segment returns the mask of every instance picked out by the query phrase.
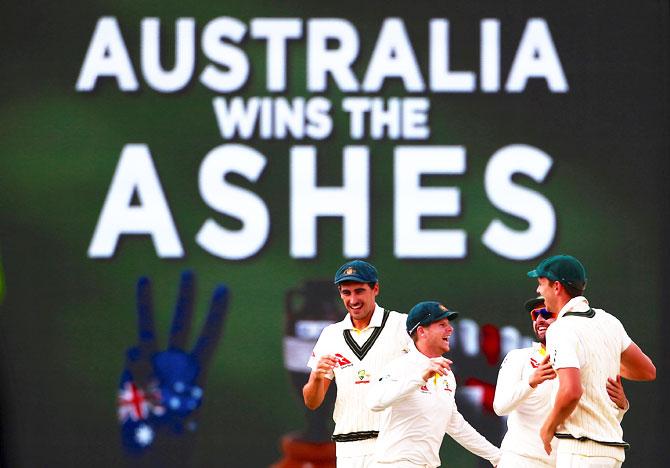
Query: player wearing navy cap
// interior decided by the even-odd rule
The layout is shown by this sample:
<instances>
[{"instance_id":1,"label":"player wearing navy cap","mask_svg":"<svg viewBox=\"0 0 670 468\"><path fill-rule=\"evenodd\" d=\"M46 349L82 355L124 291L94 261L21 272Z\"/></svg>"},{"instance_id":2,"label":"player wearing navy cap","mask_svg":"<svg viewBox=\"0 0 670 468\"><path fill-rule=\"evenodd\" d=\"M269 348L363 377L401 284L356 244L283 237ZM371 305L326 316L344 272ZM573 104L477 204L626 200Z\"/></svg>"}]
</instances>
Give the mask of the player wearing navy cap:
<instances>
[{"instance_id":1,"label":"player wearing navy cap","mask_svg":"<svg viewBox=\"0 0 670 468\"><path fill-rule=\"evenodd\" d=\"M442 356L450 349L449 341L453 328L450 323L458 316L458 312L450 310L438 301L424 301L414 306L407 315L406 328L414 342L409 353L391 362L371 388L367 400L368 406L375 411L384 411L381 428L375 454L375 468L427 468L440 466L439 451L445 432L471 452L490 461L495 467L500 457L500 450L489 442L468 423L458 411L455 400L456 380L450 368L451 361Z\"/></svg>"},{"instance_id":2,"label":"player wearing navy cap","mask_svg":"<svg viewBox=\"0 0 670 468\"><path fill-rule=\"evenodd\" d=\"M370 264L361 260L353 260L342 265L337 271L334 279L347 313L342 321L328 326L323 330L313 350L308 366L312 369L309 380L303 389L304 402L309 409L316 409L321 405L332 381L336 382L337 394L333 417L336 423L333 438L336 443L337 468L364 468L370 465L380 425L380 415L371 411L364 403L370 383L386 363L407 352L411 342L405 330L405 315L386 310L375 303L380 289L377 270Z\"/></svg>"}]
</instances>

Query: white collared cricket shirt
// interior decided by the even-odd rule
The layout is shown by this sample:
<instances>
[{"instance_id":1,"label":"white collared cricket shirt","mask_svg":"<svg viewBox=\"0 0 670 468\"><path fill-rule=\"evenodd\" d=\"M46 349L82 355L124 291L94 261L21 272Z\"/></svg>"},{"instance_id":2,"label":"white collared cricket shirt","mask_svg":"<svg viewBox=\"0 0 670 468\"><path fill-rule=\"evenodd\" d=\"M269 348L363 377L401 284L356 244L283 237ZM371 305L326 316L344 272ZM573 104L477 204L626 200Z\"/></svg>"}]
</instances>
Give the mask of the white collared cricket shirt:
<instances>
[{"instance_id":1,"label":"white collared cricket shirt","mask_svg":"<svg viewBox=\"0 0 670 468\"><path fill-rule=\"evenodd\" d=\"M559 313L558 318L549 328L546 336L547 348L554 368L580 368L581 383L584 391L576 408L572 413L557 429L556 436L559 440L557 451L585 455L611 457L621 461L625 459L624 448L627 444L623 440L623 431L620 424L620 412L615 403L611 401L606 390L607 377L614 378L620 373L621 355L632 342L621 323L617 318L603 310L590 308L587 300L581 295L570 300ZM558 386L554 385L554 396Z\"/></svg>"},{"instance_id":2,"label":"white collared cricket shirt","mask_svg":"<svg viewBox=\"0 0 670 468\"><path fill-rule=\"evenodd\" d=\"M383 418L375 452L375 462L393 464L408 462L421 466L440 467L439 450L445 433L449 434L452 438L469 451L496 464L500 457L500 450L489 442L468 423L458 411L454 396L456 389L456 379L451 371L445 376L435 375L424 382L422 375L429 362L429 358L422 354L413 345L410 352L391 363L382 373L381 378L372 384L367 403L373 410L383 412Z\"/></svg>"},{"instance_id":3,"label":"white collared cricket shirt","mask_svg":"<svg viewBox=\"0 0 670 468\"><path fill-rule=\"evenodd\" d=\"M391 311L386 311L377 304L369 325L365 330L355 330L348 314L341 322L330 325L323 330L315 346L307 365L314 370L320 357L327 354L335 355L338 362L332 374L325 377L336 380L337 394L333 416L335 427L333 438L337 443L337 456L357 456L372 453L375 445L368 440L376 438L379 430L381 415L370 410L365 404L370 382L378 377L380 370L389 362L408 352L411 341L405 329L406 315Z\"/></svg>"},{"instance_id":4,"label":"white collared cricket shirt","mask_svg":"<svg viewBox=\"0 0 670 468\"><path fill-rule=\"evenodd\" d=\"M551 455L547 455L539 435L540 428L552 408L552 392L553 380L548 380L541 383L534 388L530 386L529 379L547 353L540 343L535 343L530 347L513 350L509 352L503 361L498 376L493 406L496 413L500 416L508 415L507 422L508 429L503 439L501 446L503 453L510 452L533 461L538 461L549 466L555 466L555 450L556 442L551 443L554 449Z\"/></svg>"}]
</instances>

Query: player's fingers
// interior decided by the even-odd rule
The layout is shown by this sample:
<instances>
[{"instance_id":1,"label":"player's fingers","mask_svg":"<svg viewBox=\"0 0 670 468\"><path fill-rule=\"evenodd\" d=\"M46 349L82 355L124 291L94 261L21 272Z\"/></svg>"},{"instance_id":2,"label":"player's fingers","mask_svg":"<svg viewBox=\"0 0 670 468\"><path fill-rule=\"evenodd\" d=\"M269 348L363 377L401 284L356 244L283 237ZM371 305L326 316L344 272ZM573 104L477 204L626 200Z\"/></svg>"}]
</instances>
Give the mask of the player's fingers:
<instances>
[{"instance_id":1,"label":"player's fingers","mask_svg":"<svg viewBox=\"0 0 670 468\"><path fill-rule=\"evenodd\" d=\"M319 361L318 366L319 367L321 367L325 369L332 369L335 365L335 361L330 359L323 359Z\"/></svg>"},{"instance_id":2,"label":"player's fingers","mask_svg":"<svg viewBox=\"0 0 670 468\"><path fill-rule=\"evenodd\" d=\"M334 356L330 355L325 355L320 358L319 362L325 364L326 364L331 367L333 367L336 363L337 362Z\"/></svg>"},{"instance_id":3,"label":"player's fingers","mask_svg":"<svg viewBox=\"0 0 670 468\"><path fill-rule=\"evenodd\" d=\"M209 312L207 318L200 335L193 349L192 354L196 360L200 364L201 374L198 381L202 382L211 358L221 337L228 310L229 291L226 285L220 285L213 293Z\"/></svg>"},{"instance_id":4,"label":"player's fingers","mask_svg":"<svg viewBox=\"0 0 670 468\"><path fill-rule=\"evenodd\" d=\"M194 275L192 271L184 271L181 276L179 291L175 307L169 338L169 347L183 350L186 348L186 344L191 328L193 314L194 292Z\"/></svg>"},{"instance_id":5,"label":"player's fingers","mask_svg":"<svg viewBox=\"0 0 670 468\"><path fill-rule=\"evenodd\" d=\"M139 351L142 358L147 359L155 352L156 346L151 285L150 280L146 277L142 277L138 280L137 287L137 308Z\"/></svg>"},{"instance_id":6,"label":"player's fingers","mask_svg":"<svg viewBox=\"0 0 670 468\"><path fill-rule=\"evenodd\" d=\"M550 355L548 353L542 360L540 363L541 365L546 364L548 364L550 359Z\"/></svg>"}]
</instances>

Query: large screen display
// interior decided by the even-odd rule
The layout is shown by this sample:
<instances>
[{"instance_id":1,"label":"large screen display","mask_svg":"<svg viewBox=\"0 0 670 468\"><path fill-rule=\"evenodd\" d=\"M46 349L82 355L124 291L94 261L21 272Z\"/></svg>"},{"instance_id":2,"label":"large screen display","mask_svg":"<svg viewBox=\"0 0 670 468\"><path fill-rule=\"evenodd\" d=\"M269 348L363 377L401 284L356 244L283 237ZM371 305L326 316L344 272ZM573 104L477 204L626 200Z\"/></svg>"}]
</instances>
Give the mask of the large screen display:
<instances>
[{"instance_id":1,"label":"large screen display","mask_svg":"<svg viewBox=\"0 0 670 468\"><path fill-rule=\"evenodd\" d=\"M11 2L3 7L2 77L0 108L0 378L1 458L6 466L188 466L267 467L287 459L285 441L295 436L326 443L332 429L331 410L306 411L300 391L308 376L306 362L322 327L346 316L332 279L338 267L351 258L366 259L379 269L381 306L404 313L421 300L437 300L461 313L452 346L460 406L467 420L498 445L506 424L489 409L500 361L508 350L528 345L534 333L523 302L535 295L536 282L525 274L547 256L563 253L579 257L588 271L587 299L620 319L630 336L656 362L660 379L651 383L623 382L631 405L623 421L627 466L663 466L663 378L667 251L668 149L668 6L666 2L423 2L265 2L250 0L243 2ZM454 467L479 467L478 459L447 437L442 446L442 464Z\"/></svg>"}]
</instances>

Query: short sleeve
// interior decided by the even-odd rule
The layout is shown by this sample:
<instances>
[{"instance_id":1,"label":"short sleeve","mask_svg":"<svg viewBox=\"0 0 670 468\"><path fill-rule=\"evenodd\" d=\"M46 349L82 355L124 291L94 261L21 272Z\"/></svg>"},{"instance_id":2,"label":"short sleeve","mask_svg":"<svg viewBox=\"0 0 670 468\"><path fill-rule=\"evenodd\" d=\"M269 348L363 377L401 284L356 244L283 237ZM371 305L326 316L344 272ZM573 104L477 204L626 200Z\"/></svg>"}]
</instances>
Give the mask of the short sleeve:
<instances>
[{"instance_id":1,"label":"short sleeve","mask_svg":"<svg viewBox=\"0 0 670 468\"><path fill-rule=\"evenodd\" d=\"M328 334L329 326L324 329L318 339L312 351L309 359L307 363L307 367L308 367L313 371L316 369L317 363L320 357L325 354L329 354L326 348L326 344L328 341ZM324 376L330 380L334 379L334 374L332 370Z\"/></svg>"},{"instance_id":2,"label":"short sleeve","mask_svg":"<svg viewBox=\"0 0 670 468\"><path fill-rule=\"evenodd\" d=\"M633 342L634 341L630 338L625 329L619 320L615 318L620 328L621 342L621 353L623 353Z\"/></svg>"},{"instance_id":3,"label":"short sleeve","mask_svg":"<svg viewBox=\"0 0 670 468\"><path fill-rule=\"evenodd\" d=\"M569 327L561 326L561 322L556 322L547 330L547 349L549 353L552 365L554 369L567 368L581 368L579 356L579 344L576 336Z\"/></svg>"}]
</instances>

